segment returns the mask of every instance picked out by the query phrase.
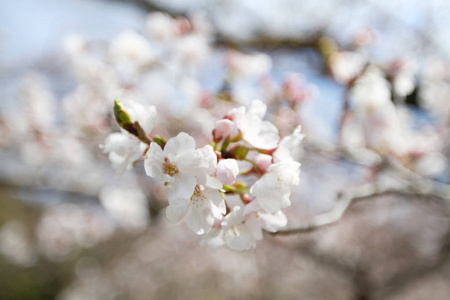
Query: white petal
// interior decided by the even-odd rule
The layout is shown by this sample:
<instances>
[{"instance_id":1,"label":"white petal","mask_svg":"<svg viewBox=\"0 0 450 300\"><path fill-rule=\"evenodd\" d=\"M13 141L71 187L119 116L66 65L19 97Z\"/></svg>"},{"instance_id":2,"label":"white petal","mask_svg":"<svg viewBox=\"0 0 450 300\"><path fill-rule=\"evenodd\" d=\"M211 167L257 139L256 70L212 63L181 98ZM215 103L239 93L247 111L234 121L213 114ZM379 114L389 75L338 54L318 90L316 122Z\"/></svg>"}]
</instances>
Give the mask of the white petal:
<instances>
[{"instance_id":1,"label":"white petal","mask_svg":"<svg viewBox=\"0 0 450 300\"><path fill-rule=\"evenodd\" d=\"M186 223L190 229L199 235L204 234L210 231L214 222L214 218L212 215L209 207L201 205L197 207L195 204L191 204L185 218Z\"/></svg>"},{"instance_id":2,"label":"white petal","mask_svg":"<svg viewBox=\"0 0 450 300\"><path fill-rule=\"evenodd\" d=\"M262 235L261 223L259 219L259 217L257 213L251 213L246 219L246 223L245 223L252 234L255 238L257 240L262 240L263 236Z\"/></svg>"},{"instance_id":3,"label":"white petal","mask_svg":"<svg viewBox=\"0 0 450 300\"><path fill-rule=\"evenodd\" d=\"M203 193L203 194L209 202L210 200L211 206L211 211L215 218L221 218L226 212L226 207L225 202L222 197L219 191L214 189L206 189Z\"/></svg>"},{"instance_id":4,"label":"white petal","mask_svg":"<svg viewBox=\"0 0 450 300\"><path fill-rule=\"evenodd\" d=\"M266 213L261 213L259 214L259 218L261 221L261 227L270 232L275 232L281 229L286 227L287 223L287 218L285 214L281 211L276 212L272 214Z\"/></svg>"},{"instance_id":5,"label":"white petal","mask_svg":"<svg viewBox=\"0 0 450 300\"><path fill-rule=\"evenodd\" d=\"M145 161L144 164L145 170L147 175L153 178L158 178L161 176L162 172L162 165L164 161L164 157L163 152L160 146L156 143L152 142L148 151L146 155Z\"/></svg>"},{"instance_id":6,"label":"white petal","mask_svg":"<svg viewBox=\"0 0 450 300\"><path fill-rule=\"evenodd\" d=\"M227 215L225 217L222 222L222 226L225 227L229 228L230 227L241 224L244 220L244 214L243 216L244 210L242 207L238 206L234 206L233 208L232 206L231 212Z\"/></svg>"},{"instance_id":7,"label":"white petal","mask_svg":"<svg viewBox=\"0 0 450 300\"><path fill-rule=\"evenodd\" d=\"M249 108L248 112L249 114L253 114L257 116L260 119L264 118L264 117L266 113L267 107L261 100L257 99L253 100Z\"/></svg>"},{"instance_id":8,"label":"white petal","mask_svg":"<svg viewBox=\"0 0 450 300\"><path fill-rule=\"evenodd\" d=\"M228 247L234 250L247 250L256 247L256 242L254 237L249 229L244 223L239 226L234 226L227 230L225 238L226 243Z\"/></svg>"},{"instance_id":9,"label":"white petal","mask_svg":"<svg viewBox=\"0 0 450 300\"><path fill-rule=\"evenodd\" d=\"M205 176L205 181L204 185L210 188L218 190L222 189L223 186L221 182L217 179L208 175Z\"/></svg>"},{"instance_id":10,"label":"white petal","mask_svg":"<svg viewBox=\"0 0 450 300\"><path fill-rule=\"evenodd\" d=\"M176 206L170 205L165 209L165 213L167 220L171 223L177 223L181 221L182 219L186 214L187 210L187 206Z\"/></svg>"},{"instance_id":11,"label":"white petal","mask_svg":"<svg viewBox=\"0 0 450 300\"><path fill-rule=\"evenodd\" d=\"M292 185L298 185L299 183L300 167L301 166L299 162L293 161L286 161L279 163L273 164L269 167L268 171L277 175L285 184Z\"/></svg>"},{"instance_id":12,"label":"white petal","mask_svg":"<svg viewBox=\"0 0 450 300\"><path fill-rule=\"evenodd\" d=\"M290 205L290 187L282 181L280 177L273 173L268 172L264 175L251 187L250 192L253 196L255 196L261 208L265 211L271 213L287 207Z\"/></svg>"},{"instance_id":13,"label":"white petal","mask_svg":"<svg viewBox=\"0 0 450 300\"><path fill-rule=\"evenodd\" d=\"M206 169L206 173L210 175L215 173L217 166L217 156L214 151L211 145L207 145L203 147L196 150L196 151L199 155L201 159L202 164L201 167Z\"/></svg>"},{"instance_id":14,"label":"white petal","mask_svg":"<svg viewBox=\"0 0 450 300\"><path fill-rule=\"evenodd\" d=\"M195 177L189 174L178 174L173 177L174 180L168 183L166 187L167 188L168 200L171 205L180 206L187 205L189 202L192 195L197 184Z\"/></svg>"},{"instance_id":15,"label":"white petal","mask_svg":"<svg viewBox=\"0 0 450 300\"><path fill-rule=\"evenodd\" d=\"M177 157L178 157L184 153L189 152L194 152L195 150L195 140L191 136L186 133L182 132L180 132L177 136L168 140L165 146L164 150L164 154L172 161L176 161Z\"/></svg>"},{"instance_id":16,"label":"white petal","mask_svg":"<svg viewBox=\"0 0 450 300\"><path fill-rule=\"evenodd\" d=\"M115 132L117 133L112 133L107 136L105 140L105 143L103 147L103 152L108 153L113 151L116 152L124 154L125 149L129 148L130 142L129 136L127 134L120 132L121 133Z\"/></svg>"},{"instance_id":17,"label":"white petal","mask_svg":"<svg viewBox=\"0 0 450 300\"><path fill-rule=\"evenodd\" d=\"M223 231L220 229L212 229L209 233L205 234L203 238L200 243L201 246L206 247L209 249L214 250L218 248L223 246L225 243L223 239Z\"/></svg>"}]
</instances>

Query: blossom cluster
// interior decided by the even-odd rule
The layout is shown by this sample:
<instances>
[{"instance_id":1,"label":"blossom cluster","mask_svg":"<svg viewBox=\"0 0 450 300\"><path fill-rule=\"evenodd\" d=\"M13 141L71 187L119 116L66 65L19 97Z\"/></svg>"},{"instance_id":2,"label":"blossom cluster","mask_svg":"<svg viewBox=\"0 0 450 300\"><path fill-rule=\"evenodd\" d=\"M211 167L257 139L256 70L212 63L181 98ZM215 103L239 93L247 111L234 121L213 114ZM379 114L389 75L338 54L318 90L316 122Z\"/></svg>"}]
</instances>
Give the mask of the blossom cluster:
<instances>
[{"instance_id":1,"label":"blossom cluster","mask_svg":"<svg viewBox=\"0 0 450 300\"><path fill-rule=\"evenodd\" d=\"M143 157L146 174L163 182L167 192L168 205L164 211L169 222L176 223L184 220L189 228L198 235L204 235L201 244L209 248L214 248L225 245L232 249L242 250L254 248L257 240L262 240L262 231L275 232L285 227L288 221L282 210L290 206L291 188L299 183L300 163L296 161L293 152L299 148L303 136L299 127L290 135L280 140L278 129L270 121L264 120L267 107L261 100L254 100L248 108L242 107L232 109L221 119L215 123L210 144L198 148L194 138L187 133L181 132L169 139L152 133L156 112L153 106L147 107L131 101L125 103L115 102L114 113L117 122L121 128L121 132L109 134L102 149L109 154L109 158L117 174L121 174L138 160Z\"/></svg>"}]
</instances>

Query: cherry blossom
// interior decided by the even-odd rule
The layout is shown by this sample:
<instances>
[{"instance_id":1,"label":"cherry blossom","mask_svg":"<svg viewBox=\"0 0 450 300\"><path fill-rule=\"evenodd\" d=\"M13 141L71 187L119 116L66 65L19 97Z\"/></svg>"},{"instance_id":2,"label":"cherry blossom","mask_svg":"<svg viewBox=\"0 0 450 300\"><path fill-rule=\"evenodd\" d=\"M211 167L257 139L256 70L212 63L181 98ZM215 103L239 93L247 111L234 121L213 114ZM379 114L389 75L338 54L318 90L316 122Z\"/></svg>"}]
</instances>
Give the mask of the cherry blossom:
<instances>
[{"instance_id":1,"label":"cherry blossom","mask_svg":"<svg viewBox=\"0 0 450 300\"><path fill-rule=\"evenodd\" d=\"M186 206L189 202L192 195L197 184L197 180L195 176L199 171L199 166L201 162L201 156L195 149L195 142L193 138L186 133L182 132L175 137L168 140L163 150L158 144L152 142L145 158L145 169L148 176L160 179L165 182L167 190L169 204L177 206Z\"/></svg>"},{"instance_id":2,"label":"cherry blossom","mask_svg":"<svg viewBox=\"0 0 450 300\"><path fill-rule=\"evenodd\" d=\"M248 110L244 107L239 107L236 112L235 121L238 128L241 131L243 139L252 146L259 149L273 149L277 147L279 139L278 129L269 121L262 121L266 113L267 107L261 100L254 100L251 104Z\"/></svg>"},{"instance_id":3,"label":"cherry blossom","mask_svg":"<svg viewBox=\"0 0 450 300\"><path fill-rule=\"evenodd\" d=\"M109 153L109 159L113 167L116 171L116 176L122 175L125 171L131 167L133 162L137 161L142 155L145 150L147 145L141 142L134 136L124 131L119 132L121 133L112 133L108 135L103 146L103 152Z\"/></svg>"}]
</instances>

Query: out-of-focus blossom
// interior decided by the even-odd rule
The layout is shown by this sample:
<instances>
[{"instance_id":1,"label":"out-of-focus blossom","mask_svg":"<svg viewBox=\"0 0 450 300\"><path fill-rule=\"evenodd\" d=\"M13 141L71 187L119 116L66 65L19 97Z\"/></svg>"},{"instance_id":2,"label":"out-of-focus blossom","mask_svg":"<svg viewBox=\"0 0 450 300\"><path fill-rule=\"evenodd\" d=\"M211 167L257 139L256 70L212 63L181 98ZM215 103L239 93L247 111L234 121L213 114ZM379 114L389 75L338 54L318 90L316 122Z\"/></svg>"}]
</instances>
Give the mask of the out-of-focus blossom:
<instances>
[{"instance_id":1,"label":"out-of-focus blossom","mask_svg":"<svg viewBox=\"0 0 450 300\"><path fill-rule=\"evenodd\" d=\"M26 227L24 224L18 221L10 221L2 225L0 229L0 253L13 262L19 265L26 267L32 266L37 259L37 255L36 250L31 243L30 237L28 235Z\"/></svg>"},{"instance_id":2,"label":"out-of-focus blossom","mask_svg":"<svg viewBox=\"0 0 450 300\"><path fill-rule=\"evenodd\" d=\"M109 55L115 67L122 73L125 80L137 80L136 76L138 76L142 69L147 67L156 60L156 53L147 39L143 36L133 31L124 31L111 43L109 50Z\"/></svg>"},{"instance_id":3,"label":"out-of-focus blossom","mask_svg":"<svg viewBox=\"0 0 450 300\"><path fill-rule=\"evenodd\" d=\"M102 241L108 239L114 231L113 225L107 217L99 212L91 209L86 209L74 204L67 203L58 205L49 209L44 213L39 222L37 228L37 235L40 253L52 260L60 260L73 251L80 247L91 247Z\"/></svg>"},{"instance_id":4,"label":"out-of-focus blossom","mask_svg":"<svg viewBox=\"0 0 450 300\"><path fill-rule=\"evenodd\" d=\"M150 35L157 40L166 41L170 40L174 38L176 34L176 30L173 18L170 16L161 12L151 12L147 17L146 28Z\"/></svg>"},{"instance_id":5,"label":"out-of-focus blossom","mask_svg":"<svg viewBox=\"0 0 450 300\"><path fill-rule=\"evenodd\" d=\"M367 58L362 54L358 52L349 52L351 51L343 52L337 52L339 51L333 53L330 57L330 62L331 72L333 76L339 83L346 84L355 78L359 74L360 74L364 66L367 62Z\"/></svg>"},{"instance_id":6,"label":"out-of-focus blossom","mask_svg":"<svg viewBox=\"0 0 450 300\"><path fill-rule=\"evenodd\" d=\"M111 186L106 186L100 191L99 198L101 203L116 222L122 227L127 230L134 231L142 231L147 226L149 219L147 199L143 193L137 189L120 188Z\"/></svg>"},{"instance_id":7,"label":"out-of-focus blossom","mask_svg":"<svg viewBox=\"0 0 450 300\"><path fill-rule=\"evenodd\" d=\"M388 70L389 73L392 78L393 89L396 95L401 97L405 97L410 94L411 94L415 87L416 83L415 75L417 68L416 60L405 58L394 61L390 66Z\"/></svg>"},{"instance_id":8,"label":"out-of-focus blossom","mask_svg":"<svg viewBox=\"0 0 450 300\"><path fill-rule=\"evenodd\" d=\"M54 128L56 120L56 102L53 95L48 88L48 83L45 77L36 73L30 73L23 81L23 87L21 97L26 113L26 121L30 130L42 130L46 131Z\"/></svg>"},{"instance_id":9,"label":"out-of-focus blossom","mask_svg":"<svg viewBox=\"0 0 450 300\"><path fill-rule=\"evenodd\" d=\"M304 79L302 75L297 73L289 73L285 78L283 84L283 95L287 100L293 104L300 104L307 101L317 97L318 91L317 87L310 84L308 85L304 83Z\"/></svg>"},{"instance_id":10,"label":"out-of-focus blossom","mask_svg":"<svg viewBox=\"0 0 450 300\"><path fill-rule=\"evenodd\" d=\"M414 168L416 172L425 176L436 176L442 173L448 165L448 159L442 154L438 152L430 152L418 158L414 163Z\"/></svg>"},{"instance_id":11,"label":"out-of-focus blossom","mask_svg":"<svg viewBox=\"0 0 450 300\"><path fill-rule=\"evenodd\" d=\"M267 55L262 53L252 54L245 54L235 51L229 51L226 55L226 62L229 68L230 73L232 78L262 77L269 74L272 67L272 63L271 58Z\"/></svg>"}]
</instances>

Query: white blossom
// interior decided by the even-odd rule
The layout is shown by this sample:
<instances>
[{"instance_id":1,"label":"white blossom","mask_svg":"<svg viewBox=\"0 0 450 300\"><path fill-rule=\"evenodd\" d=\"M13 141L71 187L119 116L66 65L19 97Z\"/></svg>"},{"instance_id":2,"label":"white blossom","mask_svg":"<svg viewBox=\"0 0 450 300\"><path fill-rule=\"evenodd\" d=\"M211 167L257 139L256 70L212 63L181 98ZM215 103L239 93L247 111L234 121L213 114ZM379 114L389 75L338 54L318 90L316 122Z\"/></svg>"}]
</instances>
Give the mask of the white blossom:
<instances>
[{"instance_id":1,"label":"white blossom","mask_svg":"<svg viewBox=\"0 0 450 300\"><path fill-rule=\"evenodd\" d=\"M146 144L141 142L134 136L124 131L119 132L121 133L112 133L108 135L103 146L103 152L109 153L109 159L113 167L116 171L116 176L122 175L125 171L131 167L133 162L137 161L141 157L147 146Z\"/></svg>"},{"instance_id":2,"label":"white blossom","mask_svg":"<svg viewBox=\"0 0 450 300\"><path fill-rule=\"evenodd\" d=\"M301 126L299 126L294 130L293 134L285 137L281 140L277 149L273 154L274 162L291 161L296 157L300 149L300 144L304 137L304 136L301 132Z\"/></svg>"},{"instance_id":3,"label":"white blossom","mask_svg":"<svg viewBox=\"0 0 450 300\"><path fill-rule=\"evenodd\" d=\"M158 144L152 142L146 156L145 163L145 168L147 175L153 178L158 178L165 182L168 195L169 204L176 206L184 206L188 205L197 183L196 175L199 173L201 165L201 155L195 149L195 142L193 138L186 133L182 132L175 137L168 140L163 151Z\"/></svg>"},{"instance_id":4,"label":"white blossom","mask_svg":"<svg viewBox=\"0 0 450 300\"><path fill-rule=\"evenodd\" d=\"M250 192L256 199L262 209L267 212L272 213L290 206L291 202L290 199L291 189L292 185L297 185L299 181L300 163L293 161L287 161L274 164L270 166L267 173L265 174L251 187Z\"/></svg>"},{"instance_id":5,"label":"white blossom","mask_svg":"<svg viewBox=\"0 0 450 300\"><path fill-rule=\"evenodd\" d=\"M269 121L263 121L263 117L265 116L267 107L261 100L254 100L247 111L245 107L239 107L236 112L235 121L238 128L241 132L244 140L251 145L260 149L273 149L277 147L279 139L278 129Z\"/></svg>"},{"instance_id":6,"label":"white blossom","mask_svg":"<svg viewBox=\"0 0 450 300\"><path fill-rule=\"evenodd\" d=\"M132 100L124 101L122 103L124 109L128 114L133 123L137 121L147 135L149 134L153 128L157 112L155 107L153 105L149 106L145 106L139 103Z\"/></svg>"},{"instance_id":7,"label":"white blossom","mask_svg":"<svg viewBox=\"0 0 450 300\"><path fill-rule=\"evenodd\" d=\"M216 219L220 219L226 212L226 208L225 203L218 189L197 185L192 196L191 196L188 204L180 206L169 205L166 209L166 216L170 223L176 223L180 221L184 218L186 223L191 230L200 235L210 231Z\"/></svg>"},{"instance_id":8,"label":"white blossom","mask_svg":"<svg viewBox=\"0 0 450 300\"><path fill-rule=\"evenodd\" d=\"M244 207L237 205L233 207L231 211L223 220L220 228L214 229L208 234L204 238L201 242L201 245L213 249L223 246L226 246L234 250L248 250L256 247L256 241L262 239L262 231L265 230L271 232L275 232L285 227L287 223L287 219L283 212L279 211L272 213L268 213L261 209L257 202L253 202Z\"/></svg>"}]
</instances>

